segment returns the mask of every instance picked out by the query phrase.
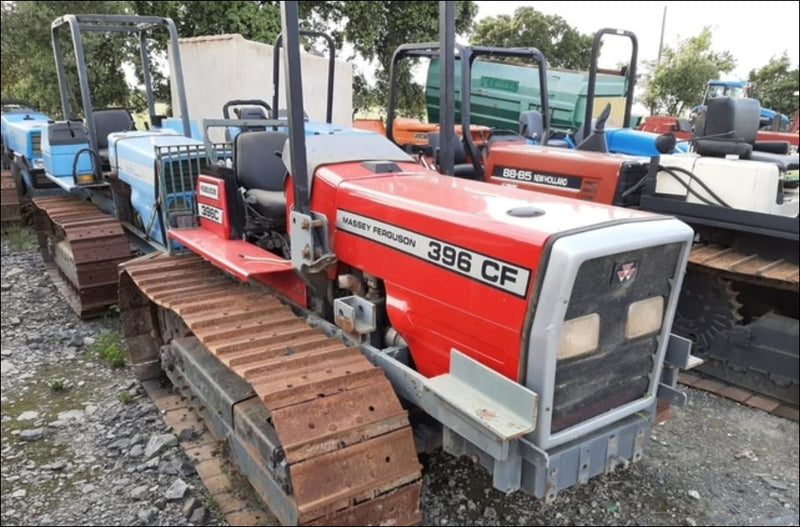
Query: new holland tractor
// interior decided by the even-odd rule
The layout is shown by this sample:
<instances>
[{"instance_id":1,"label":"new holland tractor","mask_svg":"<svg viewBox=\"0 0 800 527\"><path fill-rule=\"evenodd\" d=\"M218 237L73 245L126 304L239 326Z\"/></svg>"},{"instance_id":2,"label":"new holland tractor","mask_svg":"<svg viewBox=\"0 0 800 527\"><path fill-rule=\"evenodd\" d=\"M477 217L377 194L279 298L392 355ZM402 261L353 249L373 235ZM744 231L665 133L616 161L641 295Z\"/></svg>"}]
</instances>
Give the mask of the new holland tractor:
<instances>
[{"instance_id":1,"label":"new holland tractor","mask_svg":"<svg viewBox=\"0 0 800 527\"><path fill-rule=\"evenodd\" d=\"M658 134L633 129L632 104L637 71L638 41L632 31L604 28L596 32L593 43L590 67L587 73L551 70L537 61L533 63L504 60L502 56L485 55L477 54L470 59L468 82L461 81L461 68L457 69L455 88L456 96L456 119L460 120L463 94L468 93L471 100L469 120L472 125L486 126L501 130L519 130L521 116L541 115L528 124L539 123L527 137L530 143L542 144L545 139L552 146L575 148L591 133L591 123L600 116L605 106L609 106L605 138L610 152L633 155L647 156L658 154L654 141ZM630 54L627 65L617 70L600 69L599 62L603 43L609 36L629 42ZM429 118L435 121L439 113L438 98L440 84L437 79L440 63L433 56L429 66L426 87L426 100ZM544 77L548 92L541 92L542 83L540 77ZM685 145L679 144L675 147L680 151L685 151ZM546 128L549 136L545 138L540 134ZM541 103L547 100L546 112Z\"/></svg>"},{"instance_id":2,"label":"new holland tractor","mask_svg":"<svg viewBox=\"0 0 800 527\"><path fill-rule=\"evenodd\" d=\"M604 127L611 108L607 104L575 150L554 147L550 127L548 100L541 99L538 110L519 114L519 135L489 130L482 145L475 145L471 115L491 112L491 105L485 102L485 90L469 91L470 79L475 90L472 48L460 48L457 63L461 74L446 92L462 93L459 103L462 138L453 142L458 156L454 175L570 198L674 214L696 228L696 243L674 330L692 341L698 356L707 360L699 370L729 382L797 407L798 400L797 225L797 154L790 154L789 143L758 140L758 103L750 99L722 98L710 101L710 121L692 144L693 154L675 153L675 137L661 136L649 140L648 157L610 153L611 133ZM436 151L445 145L432 127L434 141L424 141L413 150L436 167ZM401 47L395 57L436 55L435 43L422 50ZM594 97L587 98L586 117L593 115ZM549 78L529 73L529 85ZM598 35L608 32L633 39L626 31L602 30ZM394 115L390 94L389 123ZM534 59L542 72L547 65ZM472 95L479 101L474 113ZM595 55L591 71L598 71ZM733 151L718 149L727 144ZM539 93L550 93L540 86Z\"/></svg>"},{"instance_id":3,"label":"new holland tractor","mask_svg":"<svg viewBox=\"0 0 800 527\"><path fill-rule=\"evenodd\" d=\"M211 150L231 157L230 166L213 161L194 173L196 211L190 225L182 225L169 209L165 219L170 240L165 249L122 264L120 279L121 316L135 367L143 377L164 371L186 395L194 397L210 429L226 442L234 461L283 524L411 524L419 522L420 468L405 407L438 422L444 450L456 455L471 455L492 473L494 487L508 492L520 489L548 500L563 490L641 458L659 397L681 397L661 375L688 362L688 343L669 332L692 239L691 228L671 218L443 176L421 166L384 136L305 133L296 2L281 5L288 120L262 122L266 130L239 132L231 147ZM454 27L451 2L443 19L445 64L453 62ZM452 155L453 113L444 119L443 157Z\"/></svg>"},{"instance_id":4,"label":"new holland tractor","mask_svg":"<svg viewBox=\"0 0 800 527\"><path fill-rule=\"evenodd\" d=\"M680 400L674 373L689 362L689 342L669 333L692 241L692 229L672 218L454 178L424 168L386 138L375 134L306 134L302 97L297 2L281 3L287 119L256 122L265 130L239 132L228 146L190 138L175 30L171 20L149 17L64 16L52 24L65 119L42 128L44 175L70 195L35 199L43 251L79 301L79 314L117 300L132 361L141 379L167 374L177 389L195 402L208 427L283 524L413 524L420 521L419 500L422 481L407 408L437 424L431 430L450 454L472 456L492 473L493 486L507 493L519 489L550 501L562 490L641 459L659 399ZM80 32L110 30L140 34L143 63L148 64L145 32L160 27L169 31L181 120L153 116L152 88L145 72L151 129L134 132L125 109L93 110ZM76 55L85 121L74 120L66 92L59 31L69 27ZM453 164L453 101L445 96L441 159L445 166ZM454 63L453 4L444 3L442 63ZM143 256L131 260L127 233L133 233ZM237 120L220 124L244 130L255 122ZM444 82L453 83L453 69L443 68Z\"/></svg>"}]
</instances>

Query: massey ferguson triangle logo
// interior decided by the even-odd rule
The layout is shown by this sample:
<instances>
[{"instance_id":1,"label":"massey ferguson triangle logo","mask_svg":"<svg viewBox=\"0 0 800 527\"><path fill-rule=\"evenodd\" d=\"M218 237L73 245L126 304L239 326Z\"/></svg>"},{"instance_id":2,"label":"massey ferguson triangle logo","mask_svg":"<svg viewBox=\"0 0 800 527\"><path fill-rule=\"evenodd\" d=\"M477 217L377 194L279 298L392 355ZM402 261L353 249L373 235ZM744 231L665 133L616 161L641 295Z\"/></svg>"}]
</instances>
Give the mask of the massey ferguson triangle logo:
<instances>
[{"instance_id":1,"label":"massey ferguson triangle logo","mask_svg":"<svg viewBox=\"0 0 800 527\"><path fill-rule=\"evenodd\" d=\"M628 282L633 280L636 274L638 268L636 262L625 262L616 266L615 273L618 282L621 283Z\"/></svg>"}]
</instances>

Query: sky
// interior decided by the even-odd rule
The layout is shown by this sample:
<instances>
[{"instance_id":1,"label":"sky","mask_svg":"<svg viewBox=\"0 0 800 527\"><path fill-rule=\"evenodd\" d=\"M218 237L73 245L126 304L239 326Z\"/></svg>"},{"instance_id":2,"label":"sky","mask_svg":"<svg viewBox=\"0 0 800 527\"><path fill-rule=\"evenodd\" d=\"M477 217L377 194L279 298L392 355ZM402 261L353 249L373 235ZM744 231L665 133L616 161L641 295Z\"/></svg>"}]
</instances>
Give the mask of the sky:
<instances>
[{"instance_id":1,"label":"sky","mask_svg":"<svg viewBox=\"0 0 800 527\"><path fill-rule=\"evenodd\" d=\"M476 1L479 8L476 20L502 14L512 15L519 6L530 6L543 13L558 15L582 33L594 34L600 28L626 29L636 34L639 46L639 64L640 72L644 61L657 59L664 9L666 5L666 20L664 34L664 45L676 48L679 41L699 34L706 25L712 29L712 48L716 51L729 50L737 61L737 67L723 78L746 80L750 71L766 65L772 56L779 57L786 51L793 67L797 67L800 47L800 1L723 2L635 1L598 2L594 1L519 1L515 2L495 1ZM613 42L621 39L605 38L601 64L603 68L607 52L610 61L614 60L613 55L617 54L619 62L629 56L630 51L618 46L612 50Z\"/></svg>"}]
</instances>

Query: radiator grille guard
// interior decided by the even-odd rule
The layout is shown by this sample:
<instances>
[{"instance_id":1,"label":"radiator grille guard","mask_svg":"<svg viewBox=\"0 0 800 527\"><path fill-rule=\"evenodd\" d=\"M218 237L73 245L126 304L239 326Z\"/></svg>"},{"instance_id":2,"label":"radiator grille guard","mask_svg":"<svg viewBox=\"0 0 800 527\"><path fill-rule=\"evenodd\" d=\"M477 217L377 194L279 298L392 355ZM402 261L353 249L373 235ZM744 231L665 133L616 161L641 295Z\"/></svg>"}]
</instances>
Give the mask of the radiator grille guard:
<instances>
[{"instance_id":1,"label":"radiator grille guard","mask_svg":"<svg viewBox=\"0 0 800 527\"><path fill-rule=\"evenodd\" d=\"M671 281L681 256L682 243L671 243L590 259L580 265L566 312L565 321L594 313L600 316L599 344L597 350L582 356L558 361L556 365L551 432L555 433L608 411L646 396L656 368L659 331L628 340L624 334L629 306L634 302L658 296L663 297L665 307L672 291ZM662 326L667 313L666 308L662 317Z\"/></svg>"},{"instance_id":2,"label":"radiator grille guard","mask_svg":"<svg viewBox=\"0 0 800 527\"><path fill-rule=\"evenodd\" d=\"M171 145L167 146L156 146L157 180L157 187L156 204L160 214L152 216L152 221L161 221L160 229L163 237L162 243L167 247L166 230L170 228L182 228L196 226L197 206L195 198L196 186L198 177L209 163L205 149L203 145ZM177 247L174 242L167 245L170 250ZM147 225L147 232L152 232L152 225Z\"/></svg>"},{"instance_id":3,"label":"radiator grille guard","mask_svg":"<svg viewBox=\"0 0 800 527\"><path fill-rule=\"evenodd\" d=\"M41 141L41 131L33 131L30 136L31 140L31 146L32 152L31 152L33 156L42 156Z\"/></svg>"}]
</instances>

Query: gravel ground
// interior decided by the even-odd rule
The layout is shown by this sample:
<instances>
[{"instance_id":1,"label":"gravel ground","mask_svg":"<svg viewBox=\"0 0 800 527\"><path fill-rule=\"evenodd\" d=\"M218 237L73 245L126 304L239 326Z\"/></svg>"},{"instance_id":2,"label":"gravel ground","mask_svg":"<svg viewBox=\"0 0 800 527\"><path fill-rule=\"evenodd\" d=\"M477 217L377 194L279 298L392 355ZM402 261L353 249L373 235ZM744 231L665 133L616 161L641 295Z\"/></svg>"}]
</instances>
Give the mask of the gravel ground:
<instances>
[{"instance_id":1,"label":"gravel ground","mask_svg":"<svg viewBox=\"0 0 800 527\"><path fill-rule=\"evenodd\" d=\"M2 242L2 308L0 315L2 334L2 416L1 525L224 525L188 459L174 444L175 440L129 368L113 368L85 354L93 343L118 329L115 316L81 323L49 282L37 252L20 248L20 236L3 235ZM655 429L639 463L560 494L554 503L546 505L519 493L506 496L492 489L489 476L469 461L440 453L424 457L423 523L439 525L798 525L798 424L699 391L689 390L690 403L686 408L673 410L673 417Z\"/></svg>"}]
</instances>

